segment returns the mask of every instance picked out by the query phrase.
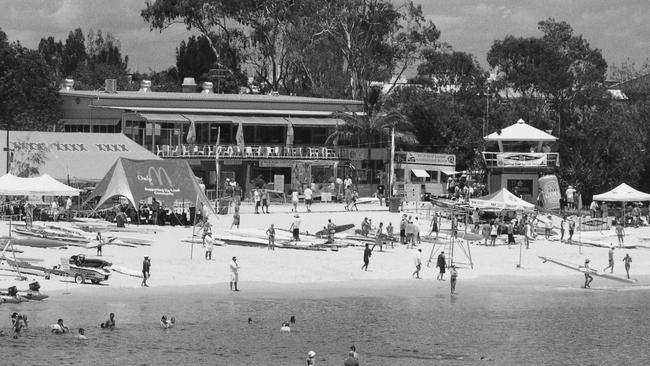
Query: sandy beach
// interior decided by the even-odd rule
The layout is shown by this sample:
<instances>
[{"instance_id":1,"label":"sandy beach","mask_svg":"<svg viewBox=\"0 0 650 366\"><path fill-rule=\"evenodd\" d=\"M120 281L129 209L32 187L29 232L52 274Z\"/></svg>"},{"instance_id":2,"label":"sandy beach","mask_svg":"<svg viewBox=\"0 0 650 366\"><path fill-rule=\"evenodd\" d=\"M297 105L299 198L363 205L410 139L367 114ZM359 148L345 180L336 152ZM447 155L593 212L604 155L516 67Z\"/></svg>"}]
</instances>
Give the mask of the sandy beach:
<instances>
[{"instance_id":1,"label":"sandy beach","mask_svg":"<svg viewBox=\"0 0 650 366\"><path fill-rule=\"evenodd\" d=\"M231 245L215 246L211 261L203 259L205 251L198 237L194 246L186 241L191 239L193 228L180 226L127 225L132 232L104 232L104 236L114 235L151 241L150 245L130 246L104 245L103 259L111 262L124 273L113 273L110 279L100 286L75 284L72 278L54 276L49 280L28 275L28 281L39 280L44 292L65 288L96 287L140 288L140 273L144 256L151 257L151 288L199 285L217 285L227 290L229 278L228 266L232 256L237 256L240 267L240 286L243 290L252 283L287 284L327 284L332 287L397 280L411 280L416 250L398 244L393 248L385 247L381 253L377 248L373 251L368 272L361 270L363 251L363 245L341 248L337 251L316 251L281 249L273 251L262 248ZM607 248L563 244L555 237L548 241L541 235L531 243L530 249L521 249L521 268L519 245L509 248L505 245L490 247L474 244L469 245L473 265L472 269L466 255L456 247L454 261L460 267L459 278L463 281L494 278L498 283L534 277L536 282L543 282L545 278L562 276L581 280L582 274L554 264L544 263L537 256L552 257L575 264L583 264L585 258L591 258L592 269L601 270L607 266ZM365 217L371 218L373 224L392 222L398 232L401 213L392 213L375 203L359 205L359 211L344 211L342 205L333 203L314 204L313 212L307 213L301 203L299 210L302 222L301 231L315 232L321 229L330 218L337 224L355 224L357 228ZM288 229L292 221L291 205L272 205L270 214L255 214L252 205L244 203L241 210L241 225L239 230L245 233L253 229L265 230L273 223L279 229ZM66 249L15 246L24 252L15 256L46 268L60 264L61 258L76 254L94 257L96 250L70 246ZM650 250L640 247L635 249L615 249L615 275L625 276L622 257L628 252L633 258L631 276L640 280L634 286L642 286L650 273ZM577 233L573 236L585 242L606 245L616 242L616 233L612 230ZM436 281L435 257L427 267L427 261L434 245L428 241L419 245L424 263L421 275L424 281ZM626 228L625 245L644 245L650 238L650 227ZM428 231L431 210L411 208L406 214L420 217L423 238ZM11 272L2 271L0 287L4 288L13 285L26 289L28 282L19 283ZM232 215L219 216L213 231L218 234L228 230L232 222ZM616 281L597 278L596 283L615 285ZM448 229L451 225L444 219L441 228ZM449 245L445 235L441 235L439 241ZM70 223L59 222L65 226L74 226ZM5 226L0 229L6 233L9 229ZM88 223L103 223L91 219ZM505 240L506 235L500 235L501 241ZM517 237L518 242L524 239Z\"/></svg>"}]
</instances>

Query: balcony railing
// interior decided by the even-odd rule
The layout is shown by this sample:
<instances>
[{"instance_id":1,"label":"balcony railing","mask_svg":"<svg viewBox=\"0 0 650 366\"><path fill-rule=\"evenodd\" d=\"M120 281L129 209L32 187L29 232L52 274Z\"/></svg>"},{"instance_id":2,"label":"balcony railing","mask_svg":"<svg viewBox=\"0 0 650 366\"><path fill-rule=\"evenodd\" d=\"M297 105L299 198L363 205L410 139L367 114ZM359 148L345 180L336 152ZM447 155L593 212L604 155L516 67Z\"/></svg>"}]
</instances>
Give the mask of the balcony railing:
<instances>
[{"instance_id":1,"label":"balcony railing","mask_svg":"<svg viewBox=\"0 0 650 366\"><path fill-rule=\"evenodd\" d=\"M548 153L526 152L483 152L482 154L488 168L507 168L511 167L522 168L550 168L559 167L559 153Z\"/></svg>"},{"instance_id":2,"label":"balcony railing","mask_svg":"<svg viewBox=\"0 0 650 366\"><path fill-rule=\"evenodd\" d=\"M279 158L298 159L340 159L339 155L334 149L325 147L301 146L290 147L284 146L257 145L240 147L236 145L226 145L217 147L213 145L157 145L155 153L160 157L165 158L213 158L217 157L220 159L275 159Z\"/></svg>"}]
</instances>

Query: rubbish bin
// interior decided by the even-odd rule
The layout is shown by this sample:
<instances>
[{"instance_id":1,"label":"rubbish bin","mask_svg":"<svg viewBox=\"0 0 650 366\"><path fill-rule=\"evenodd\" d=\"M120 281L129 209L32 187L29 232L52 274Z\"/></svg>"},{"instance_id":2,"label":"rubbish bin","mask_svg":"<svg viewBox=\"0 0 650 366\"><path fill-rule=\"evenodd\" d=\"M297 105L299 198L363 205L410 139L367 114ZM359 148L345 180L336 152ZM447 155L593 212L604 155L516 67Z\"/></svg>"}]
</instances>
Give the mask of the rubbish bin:
<instances>
[{"instance_id":1,"label":"rubbish bin","mask_svg":"<svg viewBox=\"0 0 650 366\"><path fill-rule=\"evenodd\" d=\"M395 213L400 212L400 208L401 202L402 201L400 197L391 197L389 202L389 212L393 212Z\"/></svg>"}]
</instances>

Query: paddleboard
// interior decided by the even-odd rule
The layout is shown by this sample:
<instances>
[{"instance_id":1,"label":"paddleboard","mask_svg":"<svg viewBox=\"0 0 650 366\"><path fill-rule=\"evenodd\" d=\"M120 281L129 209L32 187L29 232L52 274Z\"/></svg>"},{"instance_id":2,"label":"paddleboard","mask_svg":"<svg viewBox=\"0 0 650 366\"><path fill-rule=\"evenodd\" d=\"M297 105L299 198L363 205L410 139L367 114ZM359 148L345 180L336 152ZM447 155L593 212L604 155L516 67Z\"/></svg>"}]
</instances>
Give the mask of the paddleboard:
<instances>
[{"instance_id":1,"label":"paddleboard","mask_svg":"<svg viewBox=\"0 0 650 366\"><path fill-rule=\"evenodd\" d=\"M548 262L559 265L572 270L584 273L586 272L584 268L563 261L542 256L537 256L545 262L543 263ZM631 284L636 283L636 279L629 279L615 275L611 274L603 273L595 270L591 270L589 274L611 280L613 280Z\"/></svg>"},{"instance_id":2,"label":"paddleboard","mask_svg":"<svg viewBox=\"0 0 650 366\"><path fill-rule=\"evenodd\" d=\"M334 232L337 233L345 231L353 228L356 226L353 224L346 224L344 225L336 225L334 228ZM324 229L315 233L315 235L320 236L322 236L327 235L327 231L328 230Z\"/></svg>"}]
</instances>

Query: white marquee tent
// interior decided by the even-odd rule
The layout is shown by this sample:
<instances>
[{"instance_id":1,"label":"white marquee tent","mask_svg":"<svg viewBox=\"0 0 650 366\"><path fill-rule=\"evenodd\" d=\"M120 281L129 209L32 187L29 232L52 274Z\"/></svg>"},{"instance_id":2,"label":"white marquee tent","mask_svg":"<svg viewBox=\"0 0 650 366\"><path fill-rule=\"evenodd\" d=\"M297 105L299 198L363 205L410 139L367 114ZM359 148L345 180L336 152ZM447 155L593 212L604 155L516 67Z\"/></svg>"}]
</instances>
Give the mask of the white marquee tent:
<instances>
[{"instance_id":1,"label":"white marquee tent","mask_svg":"<svg viewBox=\"0 0 650 366\"><path fill-rule=\"evenodd\" d=\"M505 188L502 189L489 195L478 198L470 199L469 203L471 207L477 207L482 209L515 210L531 211L534 209L534 205L517 197Z\"/></svg>"},{"instance_id":2,"label":"white marquee tent","mask_svg":"<svg viewBox=\"0 0 650 366\"><path fill-rule=\"evenodd\" d=\"M8 173L1 177L0 178L0 195L20 196L24 195L47 196L74 196L79 195L80 190L66 185L45 174L41 176L32 178L26 178L18 177Z\"/></svg>"},{"instance_id":3,"label":"white marquee tent","mask_svg":"<svg viewBox=\"0 0 650 366\"><path fill-rule=\"evenodd\" d=\"M618 202L627 202L646 201L650 201L650 194L639 191L635 189L624 183L622 183L617 187L607 192L593 196L593 200L597 201Z\"/></svg>"}]
</instances>

